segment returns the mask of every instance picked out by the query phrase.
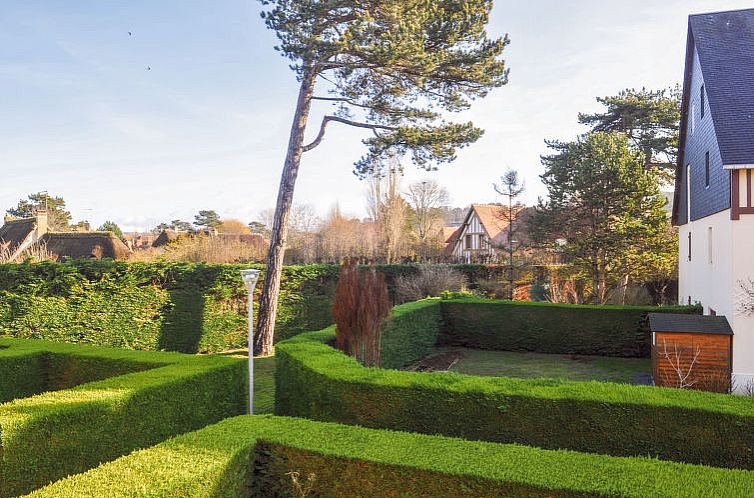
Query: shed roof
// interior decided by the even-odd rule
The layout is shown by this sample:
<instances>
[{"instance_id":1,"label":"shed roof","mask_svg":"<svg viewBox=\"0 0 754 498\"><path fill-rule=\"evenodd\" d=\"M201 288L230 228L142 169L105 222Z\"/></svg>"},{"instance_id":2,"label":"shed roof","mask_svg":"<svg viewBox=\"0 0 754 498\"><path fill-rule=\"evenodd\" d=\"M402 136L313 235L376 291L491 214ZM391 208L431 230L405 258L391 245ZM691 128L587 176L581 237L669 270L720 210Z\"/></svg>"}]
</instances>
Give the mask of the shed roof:
<instances>
[{"instance_id":1,"label":"shed roof","mask_svg":"<svg viewBox=\"0 0 754 498\"><path fill-rule=\"evenodd\" d=\"M685 314L657 313L649 313L650 327L653 332L701 333L708 334L733 335L733 332L727 320L724 316L717 316Z\"/></svg>"}]
</instances>

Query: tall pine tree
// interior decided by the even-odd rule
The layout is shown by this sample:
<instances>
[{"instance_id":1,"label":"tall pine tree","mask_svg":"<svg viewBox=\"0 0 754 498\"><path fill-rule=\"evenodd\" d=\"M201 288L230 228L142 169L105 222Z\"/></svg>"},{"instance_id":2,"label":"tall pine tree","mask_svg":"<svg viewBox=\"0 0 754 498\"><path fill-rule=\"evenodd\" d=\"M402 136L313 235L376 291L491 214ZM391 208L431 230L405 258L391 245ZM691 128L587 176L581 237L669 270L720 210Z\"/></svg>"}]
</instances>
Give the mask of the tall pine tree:
<instances>
[{"instance_id":1,"label":"tall pine tree","mask_svg":"<svg viewBox=\"0 0 754 498\"><path fill-rule=\"evenodd\" d=\"M492 0L259 0L266 8L262 15L268 27L275 31L280 41L277 50L289 60L300 84L279 190L261 299L255 349L262 354L271 353L288 223L296 180L302 155L318 146L323 141L329 124L334 123L370 130L371 135L363 140L368 152L355 164L355 173L362 177L371 174L390 154L409 155L417 166L432 170L436 164L453 160L457 149L477 140L483 132L471 123L450 123L443 118L446 113L467 110L472 100L507 82L507 72L500 58L508 38L489 38L486 32ZM310 111L314 101L334 105L334 111L322 119L316 137L309 143L303 142ZM324 82L327 92L316 96L317 82Z\"/></svg>"}]
</instances>

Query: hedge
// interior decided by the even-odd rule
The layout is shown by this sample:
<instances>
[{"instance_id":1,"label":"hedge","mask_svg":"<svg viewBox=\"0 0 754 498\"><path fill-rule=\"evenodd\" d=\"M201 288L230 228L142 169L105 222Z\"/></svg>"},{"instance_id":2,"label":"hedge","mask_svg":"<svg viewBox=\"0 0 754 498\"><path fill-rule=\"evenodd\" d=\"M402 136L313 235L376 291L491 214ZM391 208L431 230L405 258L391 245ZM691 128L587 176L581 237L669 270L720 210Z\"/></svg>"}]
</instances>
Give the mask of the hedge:
<instances>
[{"instance_id":1,"label":"hedge","mask_svg":"<svg viewBox=\"0 0 754 498\"><path fill-rule=\"evenodd\" d=\"M444 327L439 342L445 345L458 345L476 348L511 351L525 351L545 353L593 355L627 357L650 357L651 333L647 317L648 312L689 313L701 314L701 307L690 306L649 307L574 305L537 302L499 301L478 299L443 300L442 307Z\"/></svg>"},{"instance_id":2,"label":"hedge","mask_svg":"<svg viewBox=\"0 0 754 498\"><path fill-rule=\"evenodd\" d=\"M165 262L143 263L81 260L76 261L11 264L0 264L0 336L82 343L141 350L164 350L184 352L215 352L242 347L246 340L246 289L238 273L241 268L254 267L264 269L262 265L233 265ZM276 340L284 339L305 331L318 330L332 323L332 300L339 269L337 265L284 266L276 328ZM378 265L378 270L386 275L391 290L397 276L416 272L418 267L411 265ZM488 277L493 270L481 265L455 265L471 282Z\"/></svg>"},{"instance_id":3,"label":"hedge","mask_svg":"<svg viewBox=\"0 0 754 498\"><path fill-rule=\"evenodd\" d=\"M553 449L561 448L620 456L648 455L675 461L754 470L754 399L750 398L666 388L597 382L580 382L549 379L526 379L465 376L449 372L426 373L367 368L326 344L334 339L333 327L319 332L303 334L277 345L275 414L373 427L461 437L474 440L524 444Z\"/></svg>"},{"instance_id":4,"label":"hedge","mask_svg":"<svg viewBox=\"0 0 754 498\"><path fill-rule=\"evenodd\" d=\"M381 346L381 364L383 368L401 368L411 364L425 357L437 343L442 323L442 316L438 300L424 300L395 307L393 311L382 327Z\"/></svg>"},{"instance_id":5,"label":"hedge","mask_svg":"<svg viewBox=\"0 0 754 498\"><path fill-rule=\"evenodd\" d=\"M3 398L19 398L0 405L0 496L15 496L67 475L83 471L136 449L152 445L174 435L196 429L246 410L246 363L238 358L189 356L176 353L136 352L95 347L24 340L0 339L0 370L3 374L0 390ZM61 389L23 398L17 397L56 388ZM109 371L115 376L92 382L86 381L107 376ZM26 381L25 376L35 376L38 380ZM31 370L22 370L23 365L30 366Z\"/></svg>"},{"instance_id":6,"label":"hedge","mask_svg":"<svg viewBox=\"0 0 754 498\"><path fill-rule=\"evenodd\" d=\"M177 437L152 448L139 451L90 471L52 484L33 493L31 497L163 497L167 496L218 497L295 497L289 472L298 472L304 482L311 472L315 477L312 493L318 497L413 497L442 496L465 497L492 496L532 497L578 496L651 497L749 496L754 484L754 473L737 470L720 469L641 458L621 458L455 439L451 438L371 429L282 417L260 416L244 416L228 419L199 431Z\"/></svg>"}]
</instances>

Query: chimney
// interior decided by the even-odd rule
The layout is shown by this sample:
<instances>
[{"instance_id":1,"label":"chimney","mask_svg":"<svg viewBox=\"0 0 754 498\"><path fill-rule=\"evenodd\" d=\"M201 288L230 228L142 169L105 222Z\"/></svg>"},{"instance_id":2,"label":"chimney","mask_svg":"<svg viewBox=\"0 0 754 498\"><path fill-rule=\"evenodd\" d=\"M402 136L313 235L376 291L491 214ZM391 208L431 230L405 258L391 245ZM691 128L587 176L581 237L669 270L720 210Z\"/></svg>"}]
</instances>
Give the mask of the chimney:
<instances>
[{"instance_id":1,"label":"chimney","mask_svg":"<svg viewBox=\"0 0 754 498\"><path fill-rule=\"evenodd\" d=\"M35 215L36 220L36 224L37 238L38 238L45 234L49 231L48 220L48 214L46 210L38 209Z\"/></svg>"}]
</instances>

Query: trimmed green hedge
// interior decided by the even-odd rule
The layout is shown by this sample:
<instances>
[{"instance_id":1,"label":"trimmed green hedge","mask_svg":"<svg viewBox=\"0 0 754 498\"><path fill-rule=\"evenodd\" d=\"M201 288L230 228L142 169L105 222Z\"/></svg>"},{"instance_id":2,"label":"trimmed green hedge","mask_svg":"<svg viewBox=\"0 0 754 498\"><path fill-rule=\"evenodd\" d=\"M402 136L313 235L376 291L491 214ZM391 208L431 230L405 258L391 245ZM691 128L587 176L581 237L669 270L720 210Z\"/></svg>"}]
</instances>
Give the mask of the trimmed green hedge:
<instances>
[{"instance_id":1,"label":"trimmed green hedge","mask_svg":"<svg viewBox=\"0 0 754 498\"><path fill-rule=\"evenodd\" d=\"M326 344L334 339L333 327L319 332L303 334L277 345L275 414L365 426L462 437L466 439L525 444L553 449L561 448L622 456L648 455L683 462L754 470L754 399L686 390L597 382L580 382L545 379L523 379L467 376L453 373L424 373L368 368Z\"/></svg>"},{"instance_id":2,"label":"trimmed green hedge","mask_svg":"<svg viewBox=\"0 0 754 498\"><path fill-rule=\"evenodd\" d=\"M720 496L733 498L749 496L754 486L754 474L743 471L711 468L642 458L620 458L563 451L546 450L516 445L505 445L324 423L292 418L263 416L243 416L226 420L196 432L177 437L152 448L139 451L82 474L67 478L39 490L31 495L38 498L107 497L282 497L295 496L289 472L299 472L303 482L311 472L315 475L313 497L468 497L488 496L543 497L609 496L638 498Z\"/></svg>"},{"instance_id":3,"label":"trimmed green hedge","mask_svg":"<svg viewBox=\"0 0 754 498\"><path fill-rule=\"evenodd\" d=\"M0 264L0 336L82 343L141 350L163 350L185 352L215 352L242 347L246 340L246 289L238 273L241 268L255 267L263 269L263 265L231 265L165 262L143 263L81 260L55 263ZM332 301L339 269L337 265L284 266L276 328L276 340L284 339L305 331L317 330L332 323ZM393 289L395 277L417 272L417 265L378 265L378 270L386 275L389 287ZM454 265L472 281L488 277L493 270L481 265Z\"/></svg>"},{"instance_id":4,"label":"trimmed green hedge","mask_svg":"<svg viewBox=\"0 0 754 498\"><path fill-rule=\"evenodd\" d=\"M380 348L381 352L381 364L383 368L401 368L411 364L426 356L437 343L442 321L439 300L425 300L394 307L390 317L383 323Z\"/></svg>"},{"instance_id":5,"label":"trimmed green hedge","mask_svg":"<svg viewBox=\"0 0 754 498\"><path fill-rule=\"evenodd\" d=\"M13 339L0 339L0 387L0 398L9 399L54 389L61 389L0 404L0 496L15 496L67 475L83 471L136 449L152 445L174 435L196 429L246 410L247 390L246 362L240 359L181 355L176 353L138 352L86 346ZM110 375L117 376L89 382Z\"/></svg>"},{"instance_id":6,"label":"trimmed green hedge","mask_svg":"<svg viewBox=\"0 0 754 498\"><path fill-rule=\"evenodd\" d=\"M593 355L627 357L650 357L651 333L647 317L648 312L688 313L701 314L702 308L695 306L654 307L573 305L535 302L500 301L476 299L443 300L442 307L444 327L439 342L445 345L458 345L476 348L511 351L525 351L545 353Z\"/></svg>"}]
</instances>

